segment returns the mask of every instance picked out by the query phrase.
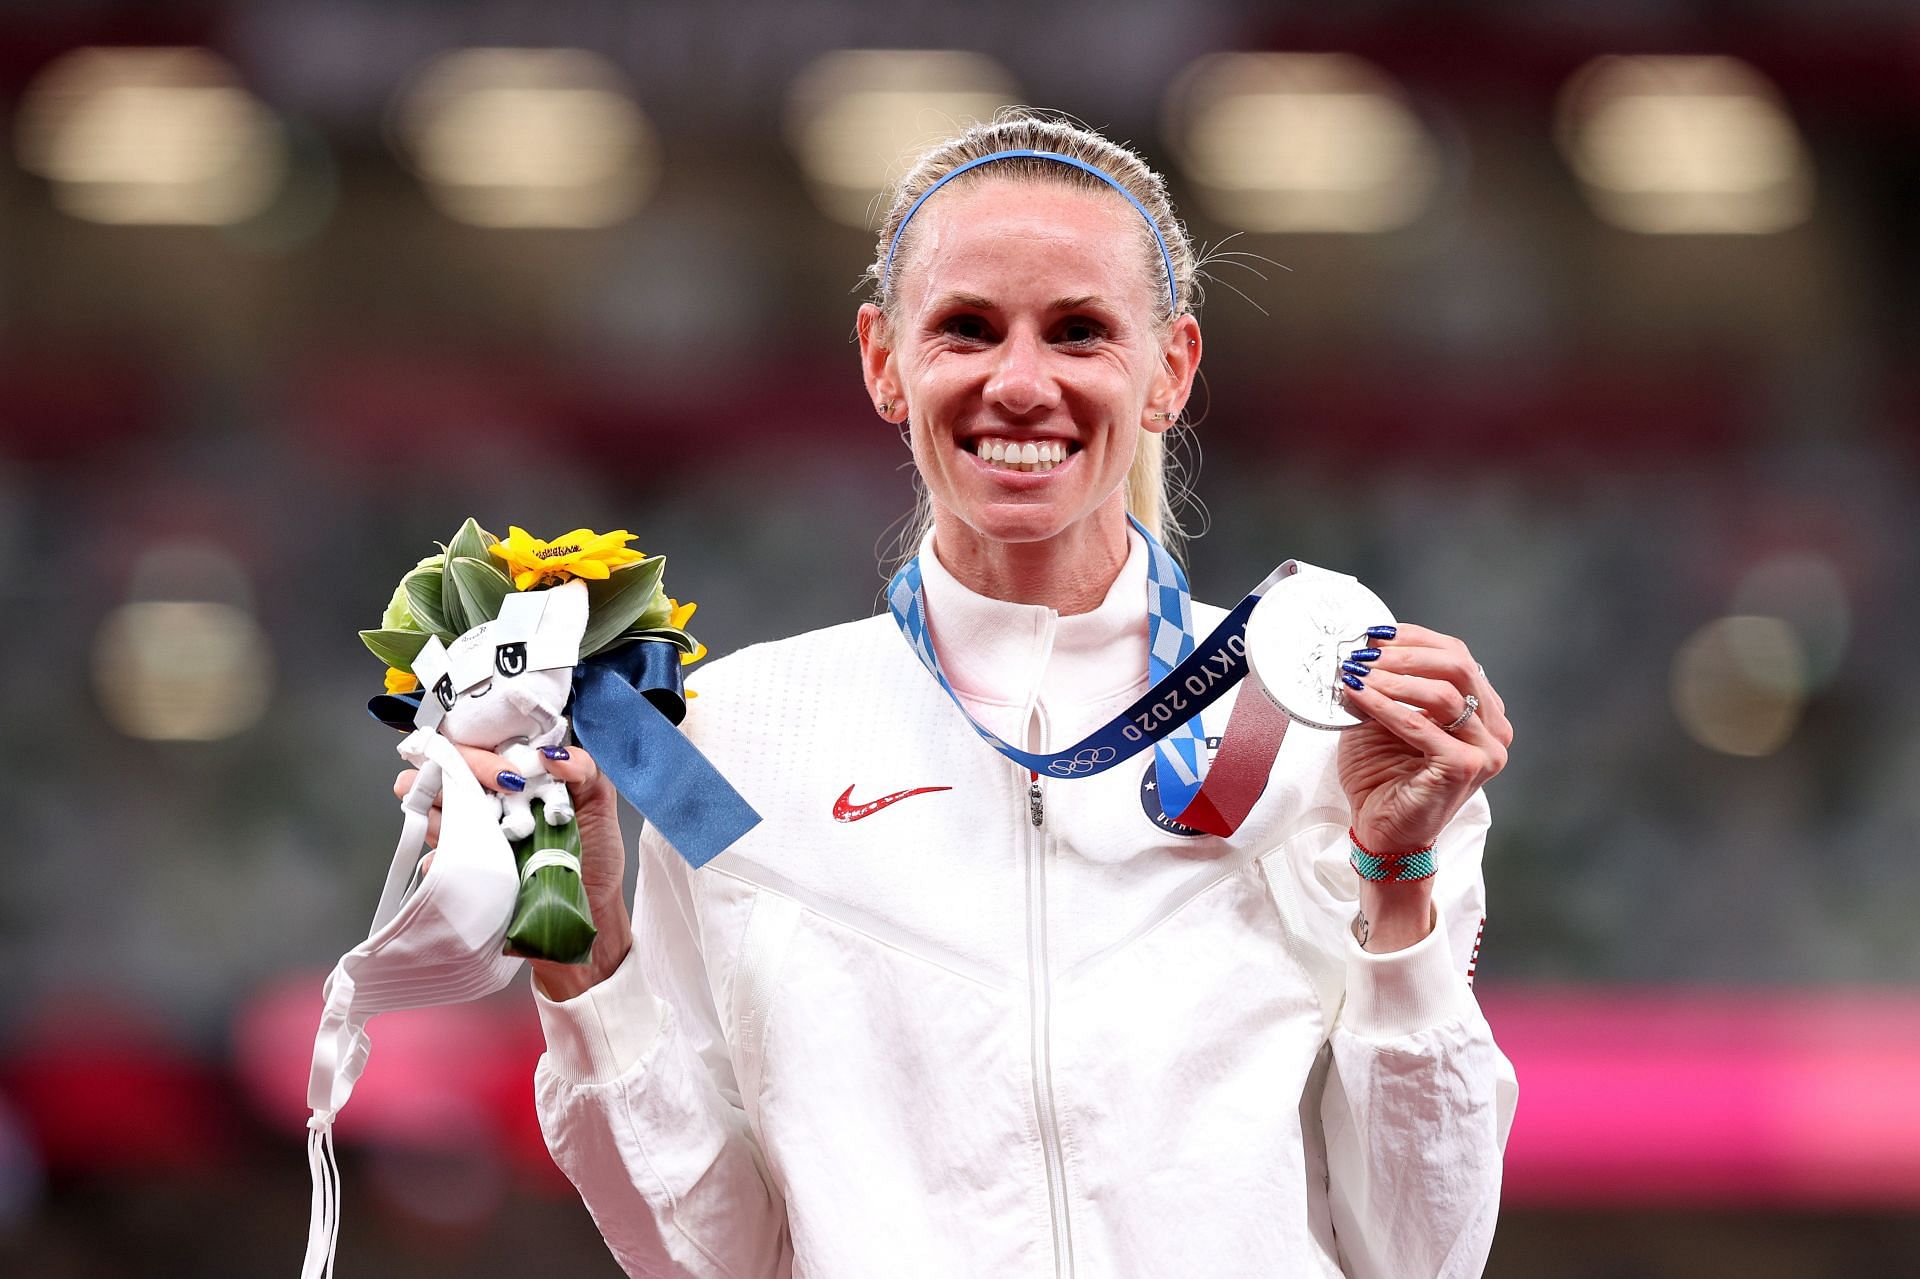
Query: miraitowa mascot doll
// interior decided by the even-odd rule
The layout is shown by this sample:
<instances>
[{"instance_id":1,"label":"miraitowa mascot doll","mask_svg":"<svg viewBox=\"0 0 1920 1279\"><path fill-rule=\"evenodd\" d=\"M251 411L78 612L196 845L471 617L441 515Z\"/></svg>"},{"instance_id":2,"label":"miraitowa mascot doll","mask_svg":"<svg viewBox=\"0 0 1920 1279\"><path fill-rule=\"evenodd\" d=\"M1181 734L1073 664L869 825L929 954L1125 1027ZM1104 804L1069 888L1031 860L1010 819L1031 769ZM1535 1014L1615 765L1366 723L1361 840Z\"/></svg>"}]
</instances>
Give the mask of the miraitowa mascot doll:
<instances>
[{"instance_id":1,"label":"miraitowa mascot doll","mask_svg":"<svg viewBox=\"0 0 1920 1279\"><path fill-rule=\"evenodd\" d=\"M547 543L514 526L504 542L468 520L445 548L404 575L378 628L360 633L367 647L388 665L387 691L368 703L374 717L406 733L397 751L420 771L403 804L403 830L367 939L344 956L328 978L309 1084L309 1161L314 1197L303 1279L331 1276L339 1219L339 1184L331 1128L368 1060L367 1021L378 1012L479 999L511 982L524 957L579 964L589 959L595 932L580 876L578 831L566 785L546 772L541 748L565 745L570 726L620 792L695 866L704 865L760 819L676 728L685 709L679 668L706 653L684 628L693 611L661 591L664 558L626 549L631 533L577 530ZM505 756L526 783L518 794L497 795L478 784L455 745L484 747ZM429 812L438 797L443 820L435 857L419 871Z\"/></svg>"}]
</instances>

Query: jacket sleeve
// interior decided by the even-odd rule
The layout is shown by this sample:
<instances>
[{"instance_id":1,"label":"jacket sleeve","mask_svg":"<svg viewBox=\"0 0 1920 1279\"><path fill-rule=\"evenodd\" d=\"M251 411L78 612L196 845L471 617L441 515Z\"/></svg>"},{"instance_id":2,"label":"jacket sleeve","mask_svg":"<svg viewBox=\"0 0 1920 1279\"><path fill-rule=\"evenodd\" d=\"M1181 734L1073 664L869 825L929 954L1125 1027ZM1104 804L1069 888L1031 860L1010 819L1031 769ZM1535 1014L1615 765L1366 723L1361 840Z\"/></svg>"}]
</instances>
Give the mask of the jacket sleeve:
<instances>
[{"instance_id":1,"label":"jacket sleeve","mask_svg":"<svg viewBox=\"0 0 1920 1279\"><path fill-rule=\"evenodd\" d=\"M784 1204L770 1183L744 1113L704 968L684 863L650 828L641 835L633 950L611 977L575 998L556 1002L534 992L548 1046L535 1071L537 1114L551 1155L577 1188L614 1256L629 1275L770 1279L790 1273L791 1258Z\"/></svg>"},{"instance_id":2,"label":"jacket sleeve","mask_svg":"<svg viewBox=\"0 0 1920 1279\"><path fill-rule=\"evenodd\" d=\"M1481 858L1488 821L1487 802L1478 792L1442 833L1436 847L1435 928L1424 940L1399 952L1375 955L1362 950L1351 934L1359 887L1344 838L1318 849L1311 879L1319 889L1322 924L1339 930L1329 941L1344 955L1347 991L1330 1036L1331 1064L1319 1106L1327 1153L1329 1206L1342 1266L1353 1279L1449 1279L1481 1275L1491 1246L1500 1197L1503 1155L1518 1096L1513 1066L1497 1047L1470 987L1485 913Z\"/></svg>"}]
</instances>

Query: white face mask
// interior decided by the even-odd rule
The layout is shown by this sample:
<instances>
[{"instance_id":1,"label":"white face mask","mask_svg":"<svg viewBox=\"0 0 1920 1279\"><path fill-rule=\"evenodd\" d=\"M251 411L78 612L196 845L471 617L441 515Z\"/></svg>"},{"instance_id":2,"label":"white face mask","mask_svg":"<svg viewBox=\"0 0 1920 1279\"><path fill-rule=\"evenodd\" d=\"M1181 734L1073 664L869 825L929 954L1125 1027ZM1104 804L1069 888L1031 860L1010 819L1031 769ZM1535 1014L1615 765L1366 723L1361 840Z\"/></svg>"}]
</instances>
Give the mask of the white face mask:
<instances>
[{"instance_id":1,"label":"white face mask","mask_svg":"<svg viewBox=\"0 0 1920 1279\"><path fill-rule=\"evenodd\" d=\"M411 665L425 692L400 754L420 768L420 778L403 801L404 827L368 938L343 956L327 980L309 1084L309 1163L314 1189L304 1279L330 1275L338 1225L338 1176L332 1153L331 1126L367 1063L370 1044L364 1026L375 1013L476 1000L505 987L523 962L502 952L523 876L542 864L579 864L567 853L560 862L543 862L547 851L536 852L521 872L503 828L503 808L533 824L525 805L543 771L533 755L521 766L530 784L527 795L497 797L481 788L452 742L508 750L507 742L558 742L566 732L564 713L590 610L585 582L572 581L550 589L507 594L496 618L473 627L446 646L430 638ZM437 853L426 875L408 896L436 793L442 798L442 827ZM568 799L564 783L554 781L540 792L548 807Z\"/></svg>"},{"instance_id":2,"label":"white face mask","mask_svg":"<svg viewBox=\"0 0 1920 1279\"><path fill-rule=\"evenodd\" d=\"M423 841L431 791L422 789L408 805L405 830L369 937L341 958L324 985L325 1003L309 1081L309 1162L313 1185L312 1213L303 1279L330 1276L338 1225L338 1176L332 1153L331 1125L367 1064L370 1043L364 1027L374 1013L475 1000L503 988L523 962L502 952L520 884L512 849L499 827L499 807L477 782L453 744L430 728L416 731L402 744L401 753L437 766L442 776L442 826L435 859L410 897L404 892Z\"/></svg>"}]
</instances>

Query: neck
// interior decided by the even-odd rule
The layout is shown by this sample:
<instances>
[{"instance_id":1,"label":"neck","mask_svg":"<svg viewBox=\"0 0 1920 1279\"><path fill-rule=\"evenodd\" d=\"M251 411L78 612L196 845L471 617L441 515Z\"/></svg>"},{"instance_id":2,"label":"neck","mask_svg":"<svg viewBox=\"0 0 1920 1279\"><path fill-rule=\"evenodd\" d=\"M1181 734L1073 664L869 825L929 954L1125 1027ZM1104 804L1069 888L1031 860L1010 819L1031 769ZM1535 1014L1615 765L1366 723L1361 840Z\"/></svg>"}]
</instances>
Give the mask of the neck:
<instances>
[{"instance_id":1,"label":"neck","mask_svg":"<svg viewBox=\"0 0 1920 1279\"><path fill-rule=\"evenodd\" d=\"M956 580L976 594L1015 603L1045 605L1065 617L1091 612L1101 604L1128 557L1127 525L1123 499L1116 495L1113 502L1047 540L1028 542L1005 542L988 538L950 512L936 506L934 521L935 548L941 563Z\"/></svg>"}]
</instances>

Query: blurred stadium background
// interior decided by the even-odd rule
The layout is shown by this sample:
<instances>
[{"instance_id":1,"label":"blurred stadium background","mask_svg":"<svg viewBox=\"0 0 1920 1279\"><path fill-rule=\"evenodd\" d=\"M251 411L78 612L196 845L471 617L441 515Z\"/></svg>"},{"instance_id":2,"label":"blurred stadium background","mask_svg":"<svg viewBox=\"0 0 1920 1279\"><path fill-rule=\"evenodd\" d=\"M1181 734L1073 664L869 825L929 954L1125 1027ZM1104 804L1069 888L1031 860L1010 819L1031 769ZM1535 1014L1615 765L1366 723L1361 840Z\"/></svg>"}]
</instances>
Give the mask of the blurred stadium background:
<instances>
[{"instance_id":1,"label":"blurred stadium background","mask_svg":"<svg viewBox=\"0 0 1920 1279\"><path fill-rule=\"evenodd\" d=\"M1047 5L408 0L121 3L0 3L0 548L8 773L30 783L11 820L0 916L0 1271L39 1276L292 1274L305 1236L302 1086L323 972L364 931L394 832L392 737L361 710L382 675L353 632L375 623L398 571L471 513L494 530L627 526L672 555L671 582L715 651L869 613L908 487L903 451L862 395L850 333L879 187L915 145L1008 101L1062 108L1144 149L1209 247L1206 382L1188 449L1212 527L1189 552L1198 593L1227 600L1288 554L1359 573L1407 616L1468 636L1515 710L1520 750L1497 785L1480 993L1522 1084L1492 1276L1788 1276L1920 1273L1919 683L1914 678L1920 246L1920 9L1894 0L1284 4L1062 0ZM347 1192L341 1271L356 1277L616 1273L533 1126L528 1079L540 1038L524 985L489 1003L380 1019L373 1064L340 1128Z\"/></svg>"}]
</instances>

